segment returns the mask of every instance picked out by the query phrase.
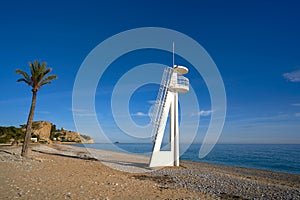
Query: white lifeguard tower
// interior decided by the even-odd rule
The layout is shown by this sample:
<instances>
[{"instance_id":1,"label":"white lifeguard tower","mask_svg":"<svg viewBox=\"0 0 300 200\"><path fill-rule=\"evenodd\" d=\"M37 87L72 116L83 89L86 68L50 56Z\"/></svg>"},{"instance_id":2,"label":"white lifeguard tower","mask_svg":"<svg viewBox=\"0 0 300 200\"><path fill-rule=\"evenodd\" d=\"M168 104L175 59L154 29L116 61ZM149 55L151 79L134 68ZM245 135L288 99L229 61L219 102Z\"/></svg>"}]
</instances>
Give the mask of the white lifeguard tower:
<instances>
[{"instance_id":1,"label":"white lifeguard tower","mask_svg":"<svg viewBox=\"0 0 300 200\"><path fill-rule=\"evenodd\" d=\"M181 75L183 74L187 74L189 69L183 66L174 65L174 46L173 49L173 67L166 67L164 71L158 95L155 104L153 111L152 118L152 122L154 126L152 135L154 136L154 143L151 157L149 167L175 166L179 166L179 133L178 110L178 93L184 93L189 91L189 79ZM169 150L161 150L161 147L169 112L170 114L170 131L169 146Z\"/></svg>"}]
</instances>

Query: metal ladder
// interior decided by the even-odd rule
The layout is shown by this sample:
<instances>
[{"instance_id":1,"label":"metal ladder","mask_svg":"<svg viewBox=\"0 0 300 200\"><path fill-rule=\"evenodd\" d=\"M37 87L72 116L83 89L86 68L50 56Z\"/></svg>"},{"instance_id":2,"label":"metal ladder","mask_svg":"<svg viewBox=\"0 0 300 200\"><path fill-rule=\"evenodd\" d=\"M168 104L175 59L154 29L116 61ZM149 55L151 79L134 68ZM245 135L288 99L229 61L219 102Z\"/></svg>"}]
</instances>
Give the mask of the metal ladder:
<instances>
[{"instance_id":1,"label":"metal ladder","mask_svg":"<svg viewBox=\"0 0 300 200\"><path fill-rule=\"evenodd\" d=\"M158 129L161 121L163 110L165 106L166 99L168 92L171 79L172 75L173 69L169 67L166 67L164 70L160 86L157 98L155 102L155 104L152 115L152 124L154 125L153 128L151 135L152 139L155 139L157 134Z\"/></svg>"}]
</instances>

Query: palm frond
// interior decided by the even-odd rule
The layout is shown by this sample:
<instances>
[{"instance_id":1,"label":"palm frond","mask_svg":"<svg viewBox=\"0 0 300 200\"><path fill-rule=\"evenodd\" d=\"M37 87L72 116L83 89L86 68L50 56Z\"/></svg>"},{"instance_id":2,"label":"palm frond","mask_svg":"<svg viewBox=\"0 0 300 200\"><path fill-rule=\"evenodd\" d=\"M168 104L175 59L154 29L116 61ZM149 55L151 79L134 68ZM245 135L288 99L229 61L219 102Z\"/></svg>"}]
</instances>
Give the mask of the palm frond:
<instances>
[{"instance_id":1,"label":"palm frond","mask_svg":"<svg viewBox=\"0 0 300 200\"><path fill-rule=\"evenodd\" d=\"M43 75L44 76L51 72L52 70L52 68L47 68L49 69L44 70Z\"/></svg>"},{"instance_id":2,"label":"palm frond","mask_svg":"<svg viewBox=\"0 0 300 200\"><path fill-rule=\"evenodd\" d=\"M29 65L32 77L35 73L34 66L34 64L33 63L29 62Z\"/></svg>"},{"instance_id":3,"label":"palm frond","mask_svg":"<svg viewBox=\"0 0 300 200\"><path fill-rule=\"evenodd\" d=\"M32 83L31 79L27 73L19 69L18 69L14 72L21 75L25 78L21 78L16 81L19 82L24 82L28 84L28 85L32 85Z\"/></svg>"},{"instance_id":4,"label":"palm frond","mask_svg":"<svg viewBox=\"0 0 300 200\"><path fill-rule=\"evenodd\" d=\"M28 80L24 78L21 78L16 81L18 82L24 82L28 84L29 85L31 85L31 81L28 81Z\"/></svg>"},{"instance_id":5,"label":"palm frond","mask_svg":"<svg viewBox=\"0 0 300 200\"><path fill-rule=\"evenodd\" d=\"M50 84L51 82L51 80L57 79L57 76L56 75L53 75L49 76L44 79L43 80L39 85L39 87L40 87L46 84Z\"/></svg>"},{"instance_id":6,"label":"palm frond","mask_svg":"<svg viewBox=\"0 0 300 200\"><path fill-rule=\"evenodd\" d=\"M47 77L43 80L53 80L59 78L55 75L51 75Z\"/></svg>"},{"instance_id":7,"label":"palm frond","mask_svg":"<svg viewBox=\"0 0 300 200\"><path fill-rule=\"evenodd\" d=\"M45 62L43 62L40 66L42 72L44 72L46 69L47 63Z\"/></svg>"},{"instance_id":8,"label":"palm frond","mask_svg":"<svg viewBox=\"0 0 300 200\"><path fill-rule=\"evenodd\" d=\"M43 85L50 84L51 84L51 81L45 81L44 83L44 81L40 84L39 88L43 86Z\"/></svg>"},{"instance_id":9,"label":"palm frond","mask_svg":"<svg viewBox=\"0 0 300 200\"><path fill-rule=\"evenodd\" d=\"M14 72L21 75L24 75L22 76L26 79L30 79L29 75L25 72L19 69L18 69Z\"/></svg>"}]
</instances>

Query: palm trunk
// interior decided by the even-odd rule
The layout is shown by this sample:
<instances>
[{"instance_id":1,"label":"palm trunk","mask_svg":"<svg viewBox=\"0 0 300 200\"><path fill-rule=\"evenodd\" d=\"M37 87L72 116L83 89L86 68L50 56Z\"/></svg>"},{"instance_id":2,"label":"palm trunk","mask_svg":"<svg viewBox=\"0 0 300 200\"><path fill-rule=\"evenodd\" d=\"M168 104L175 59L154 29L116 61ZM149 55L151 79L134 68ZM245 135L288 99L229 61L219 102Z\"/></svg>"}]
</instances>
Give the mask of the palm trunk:
<instances>
[{"instance_id":1,"label":"palm trunk","mask_svg":"<svg viewBox=\"0 0 300 200\"><path fill-rule=\"evenodd\" d=\"M32 124L36 102L37 91L32 90L33 94L32 99L31 106L27 122L25 138L24 137L24 142L22 148L21 156L27 157L28 151L28 146L30 142L31 138Z\"/></svg>"}]
</instances>

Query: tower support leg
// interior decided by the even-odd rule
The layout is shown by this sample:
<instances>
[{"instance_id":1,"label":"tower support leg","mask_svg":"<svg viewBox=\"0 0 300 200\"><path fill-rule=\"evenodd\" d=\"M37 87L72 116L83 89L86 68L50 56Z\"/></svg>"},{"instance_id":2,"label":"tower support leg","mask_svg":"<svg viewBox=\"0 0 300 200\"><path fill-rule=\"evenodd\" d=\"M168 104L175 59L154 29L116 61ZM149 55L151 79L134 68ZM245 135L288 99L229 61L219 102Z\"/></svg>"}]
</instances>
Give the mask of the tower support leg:
<instances>
[{"instance_id":1,"label":"tower support leg","mask_svg":"<svg viewBox=\"0 0 300 200\"><path fill-rule=\"evenodd\" d=\"M174 141L173 140L174 146L174 166L179 166L179 135L178 114L178 93L175 93L174 96L174 107L173 105L174 111Z\"/></svg>"}]
</instances>

